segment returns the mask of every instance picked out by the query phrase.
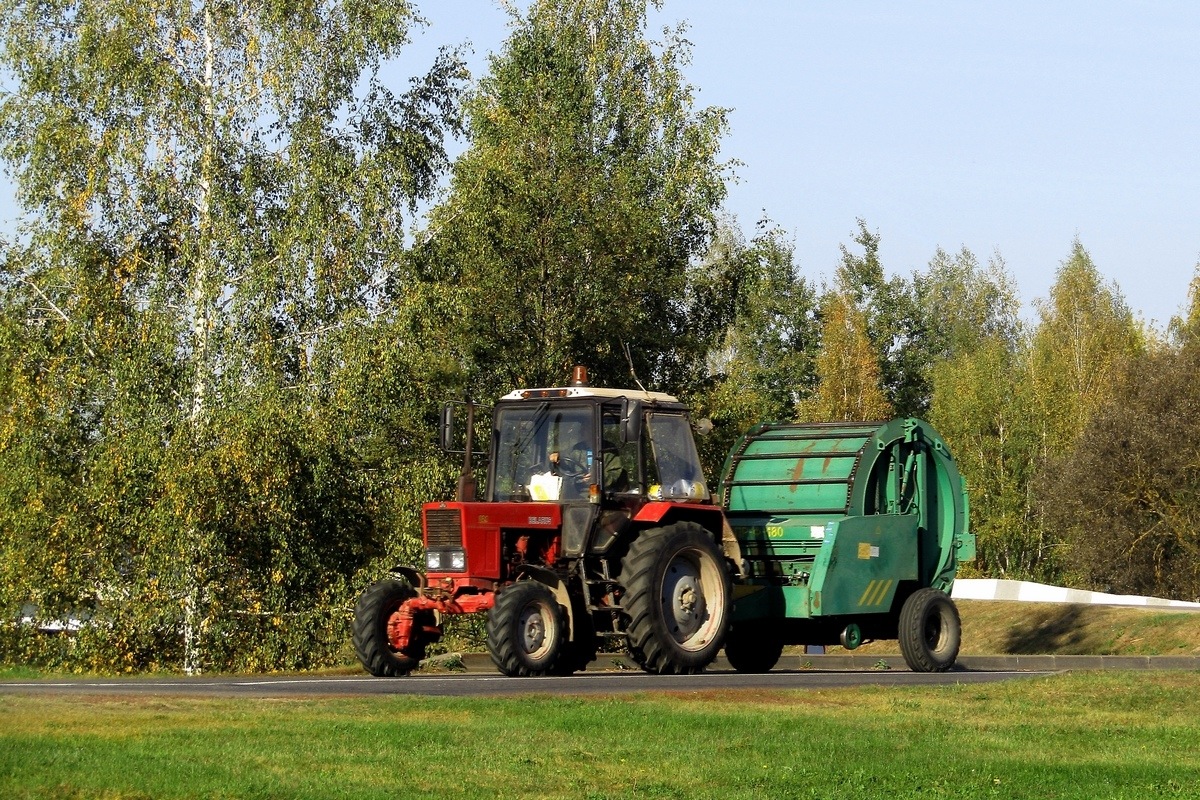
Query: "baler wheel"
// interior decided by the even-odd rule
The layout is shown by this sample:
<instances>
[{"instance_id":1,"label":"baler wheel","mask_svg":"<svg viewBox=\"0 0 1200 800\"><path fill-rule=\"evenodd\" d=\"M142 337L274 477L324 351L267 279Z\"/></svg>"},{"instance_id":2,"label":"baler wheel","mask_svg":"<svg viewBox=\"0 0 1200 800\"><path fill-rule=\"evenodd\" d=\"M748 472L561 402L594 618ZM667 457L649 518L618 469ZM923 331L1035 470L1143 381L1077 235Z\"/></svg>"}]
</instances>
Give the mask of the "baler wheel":
<instances>
[{"instance_id":1,"label":"baler wheel","mask_svg":"<svg viewBox=\"0 0 1200 800\"><path fill-rule=\"evenodd\" d=\"M396 613L405 600L416 596L416 592L406 580L385 580L373 584L360 597L355 607L352 635L355 652L360 661L369 673L377 677L396 677L406 675L418 666L420 658L392 649L388 635L389 619Z\"/></svg>"},{"instance_id":2,"label":"baler wheel","mask_svg":"<svg viewBox=\"0 0 1200 800\"><path fill-rule=\"evenodd\" d=\"M560 606L550 588L534 580L518 581L497 594L495 605L487 614L487 646L493 661L504 674L515 677L536 676L555 674L565 650L569 631L565 609Z\"/></svg>"},{"instance_id":3,"label":"baler wheel","mask_svg":"<svg viewBox=\"0 0 1200 800\"><path fill-rule=\"evenodd\" d=\"M681 522L643 532L633 542L623 562L621 580L625 588L623 603L629 616L626 632L627 642L632 658L647 672L663 674L692 674L701 672L714 660L724 643L729 623L732 591L723 555L709 532L695 523Z\"/></svg>"},{"instance_id":4,"label":"baler wheel","mask_svg":"<svg viewBox=\"0 0 1200 800\"><path fill-rule=\"evenodd\" d=\"M918 590L906 599L900 613L898 637L901 651L908 666L915 672L943 672L949 670L955 663L961 643L961 622L957 608L949 596L937 589L927 587Z\"/></svg>"},{"instance_id":5,"label":"baler wheel","mask_svg":"<svg viewBox=\"0 0 1200 800\"><path fill-rule=\"evenodd\" d=\"M773 634L763 626L748 624L741 624L730 630L724 645L726 658L735 670L742 673L767 673L775 666L782 654L784 644L782 638Z\"/></svg>"}]
</instances>

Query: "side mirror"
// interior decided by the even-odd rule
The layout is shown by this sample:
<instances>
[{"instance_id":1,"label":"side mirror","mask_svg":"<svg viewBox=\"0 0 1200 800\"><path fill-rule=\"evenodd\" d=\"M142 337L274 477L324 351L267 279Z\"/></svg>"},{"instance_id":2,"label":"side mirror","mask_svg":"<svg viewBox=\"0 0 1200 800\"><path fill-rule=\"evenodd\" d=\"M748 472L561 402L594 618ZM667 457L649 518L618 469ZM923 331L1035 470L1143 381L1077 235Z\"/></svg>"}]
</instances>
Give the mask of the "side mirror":
<instances>
[{"instance_id":1,"label":"side mirror","mask_svg":"<svg viewBox=\"0 0 1200 800\"><path fill-rule=\"evenodd\" d=\"M453 441L454 425L453 404L447 403L442 407L440 429L440 442L441 448L444 452L449 453L454 449L452 445Z\"/></svg>"},{"instance_id":2,"label":"side mirror","mask_svg":"<svg viewBox=\"0 0 1200 800\"><path fill-rule=\"evenodd\" d=\"M623 398L622 403L621 436L623 443L630 443L639 442L641 438L643 422L642 405L640 401L628 398Z\"/></svg>"},{"instance_id":3,"label":"side mirror","mask_svg":"<svg viewBox=\"0 0 1200 800\"><path fill-rule=\"evenodd\" d=\"M714 424L710 418L703 418L693 422L692 427L696 434L702 437L707 436L713 432Z\"/></svg>"}]
</instances>

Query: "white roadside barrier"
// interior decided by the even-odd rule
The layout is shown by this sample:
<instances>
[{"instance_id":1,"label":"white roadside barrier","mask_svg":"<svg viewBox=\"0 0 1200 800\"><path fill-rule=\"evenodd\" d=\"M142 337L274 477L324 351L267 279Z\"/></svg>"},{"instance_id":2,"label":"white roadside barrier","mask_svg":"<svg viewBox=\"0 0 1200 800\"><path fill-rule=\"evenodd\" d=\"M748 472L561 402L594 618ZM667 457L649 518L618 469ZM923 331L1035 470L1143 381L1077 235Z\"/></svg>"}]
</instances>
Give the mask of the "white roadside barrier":
<instances>
[{"instance_id":1,"label":"white roadside barrier","mask_svg":"<svg viewBox=\"0 0 1200 800\"><path fill-rule=\"evenodd\" d=\"M1200 603L1144 596L1120 595L1061 587L1025 581L993 579L956 579L952 591L952 597L957 600L992 600L1120 606L1135 606L1161 608L1175 608L1183 610L1200 610Z\"/></svg>"}]
</instances>

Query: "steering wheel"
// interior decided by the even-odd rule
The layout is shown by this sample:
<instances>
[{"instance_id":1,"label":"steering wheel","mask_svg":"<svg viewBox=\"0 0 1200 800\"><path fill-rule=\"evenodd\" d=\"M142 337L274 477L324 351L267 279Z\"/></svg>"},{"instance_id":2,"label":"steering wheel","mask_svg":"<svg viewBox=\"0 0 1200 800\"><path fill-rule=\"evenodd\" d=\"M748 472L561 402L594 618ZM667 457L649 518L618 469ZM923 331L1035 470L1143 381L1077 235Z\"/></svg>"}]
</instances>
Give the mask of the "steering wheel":
<instances>
[{"instance_id":1,"label":"steering wheel","mask_svg":"<svg viewBox=\"0 0 1200 800\"><path fill-rule=\"evenodd\" d=\"M577 480L586 477L589 471L586 466L564 452L560 452L558 458L557 464L559 473L565 477L569 477Z\"/></svg>"}]
</instances>

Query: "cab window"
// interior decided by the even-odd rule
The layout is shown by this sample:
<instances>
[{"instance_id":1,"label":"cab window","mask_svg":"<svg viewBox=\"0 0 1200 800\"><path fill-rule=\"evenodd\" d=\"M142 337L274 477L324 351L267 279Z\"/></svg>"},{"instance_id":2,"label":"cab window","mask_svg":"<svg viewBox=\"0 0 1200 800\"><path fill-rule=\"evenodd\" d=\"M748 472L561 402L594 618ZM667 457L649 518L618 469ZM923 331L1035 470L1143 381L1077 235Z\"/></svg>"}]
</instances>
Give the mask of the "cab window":
<instances>
[{"instance_id":1,"label":"cab window","mask_svg":"<svg viewBox=\"0 0 1200 800\"><path fill-rule=\"evenodd\" d=\"M709 497L689 423L686 417L680 414L650 413L647 417L647 432L650 446L645 465L647 482L651 484L650 493L663 499L680 499L703 500Z\"/></svg>"}]
</instances>

